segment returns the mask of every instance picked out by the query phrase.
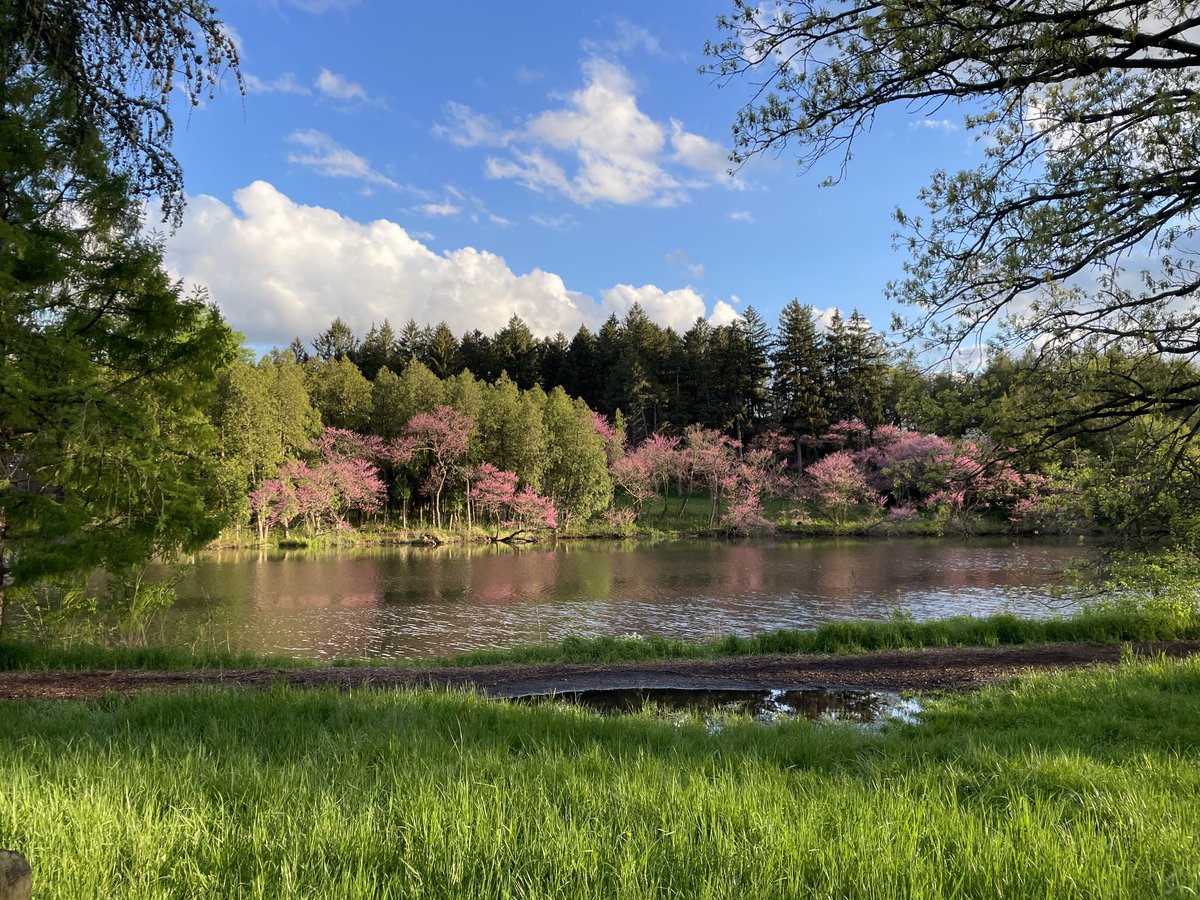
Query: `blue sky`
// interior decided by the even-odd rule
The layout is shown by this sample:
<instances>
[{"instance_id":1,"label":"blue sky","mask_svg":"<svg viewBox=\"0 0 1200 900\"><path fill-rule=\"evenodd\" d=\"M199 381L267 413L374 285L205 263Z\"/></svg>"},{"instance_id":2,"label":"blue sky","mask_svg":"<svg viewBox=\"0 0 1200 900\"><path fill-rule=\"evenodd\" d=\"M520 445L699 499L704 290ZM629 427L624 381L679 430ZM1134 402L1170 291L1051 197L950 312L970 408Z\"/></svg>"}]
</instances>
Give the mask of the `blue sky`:
<instances>
[{"instance_id":1,"label":"blue sky","mask_svg":"<svg viewBox=\"0 0 1200 900\"><path fill-rule=\"evenodd\" d=\"M185 281L204 284L229 321L259 348L313 336L339 315L363 334L372 321L447 321L453 330L495 332L516 311L537 333L572 332L640 302L659 321L682 330L700 314L722 323L751 304L773 324L779 308L793 296L822 310L858 308L881 327L893 312L881 294L903 261L891 248L894 207L916 210L915 194L934 169L972 166L980 153L955 116L885 115L856 147L847 179L833 188L817 187L826 170L802 174L789 154L752 162L733 179L725 173L731 125L752 84L738 80L722 88L697 71L725 0L505 4L465 1L449 6L344 0L226 0L219 8L240 44L248 94L242 98L229 78L218 97L179 118L176 149L185 172L189 204L183 227L168 240L168 264Z\"/></svg>"}]
</instances>

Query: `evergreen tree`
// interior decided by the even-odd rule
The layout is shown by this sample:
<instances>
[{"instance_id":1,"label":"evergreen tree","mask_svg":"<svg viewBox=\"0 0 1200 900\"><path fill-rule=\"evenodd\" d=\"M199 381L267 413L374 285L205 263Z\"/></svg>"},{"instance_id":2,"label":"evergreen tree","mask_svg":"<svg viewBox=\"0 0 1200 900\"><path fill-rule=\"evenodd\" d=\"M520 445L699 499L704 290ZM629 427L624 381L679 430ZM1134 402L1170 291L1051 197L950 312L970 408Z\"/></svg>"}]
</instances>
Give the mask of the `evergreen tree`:
<instances>
[{"instance_id":1,"label":"evergreen tree","mask_svg":"<svg viewBox=\"0 0 1200 900\"><path fill-rule=\"evenodd\" d=\"M855 308L846 324L845 330L847 350L848 369L845 382L844 407L851 416L864 423L872 433L882 423L885 398L888 389L887 370L887 351L882 337L871 330L869 322Z\"/></svg>"},{"instance_id":2,"label":"evergreen tree","mask_svg":"<svg viewBox=\"0 0 1200 900\"><path fill-rule=\"evenodd\" d=\"M351 357L365 378L372 381L383 367L395 369L397 358L397 338L389 321L385 318L381 325L372 324L365 338Z\"/></svg>"},{"instance_id":3,"label":"evergreen tree","mask_svg":"<svg viewBox=\"0 0 1200 900\"><path fill-rule=\"evenodd\" d=\"M460 354L462 366L483 381L490 382L494 381L500 373L500 368L497 363L491 340L478 329L465 333L460 343Z\"/></svg>"},{"instance_id":4,"label":"evergreen tree","mask_svg":"<svg viewBox=\"0 0 1200 900\"><path fill-rule=\"evenodd\" d=\"M599 399L602 392L602 382L599 376L596 339L586 326L581 325L571 341L567 350L563 374L563 387L570 395L581 397L593 408L599 408Z\"/></svg>"},{"instance_id":5,"label":"evergreen tree","mask_svg":"<svg viewBox=\"0 0 1200 900\"><path fill-rule=\"evenodd\" d=\"M445 322L441 321L430 333L425 344L422 360L434 374L443 379L459 373L463 369L459 348L459 342Z\"/></svg>"},{"instance_id":6,"label":"evergreen tree","mask_svg":"<svg viewBox=\"0 0 1200 900\"><path fill-rule=\"evenodd\" d=\"M344 321L337 317L333 321L327 330L321 333L313 342L314 354L317 360L328 362L334 360L353 359L358 346L358 341L352 330Z\"/></svg>"},{"instance_id":7,"label":"evergreen tree","mask_svg":"<svg viewBox=\"0 0 1200 900\"><path fill-rule=\"evenodd\" d=\"M491 343L496 365L503 371L522 389L528 389L538 382L538 358L535 338L529 328L518 315L512 314L505 327L494 336Z\"/></svg>"},{"instance_id":8,"label":"evergreen tree","mask_svg":"<svg viewBox=\"0 0 1200 900\"><path fill-rule=\"evenodd\" d=\"M781 310L777 345L772 355L773 369L771 396L774 417L791 436L822 434L831 421L826 399L826 386L822 363L822 351L811 306L803 306L794 298Z\"/></svg>"}]
</instances>

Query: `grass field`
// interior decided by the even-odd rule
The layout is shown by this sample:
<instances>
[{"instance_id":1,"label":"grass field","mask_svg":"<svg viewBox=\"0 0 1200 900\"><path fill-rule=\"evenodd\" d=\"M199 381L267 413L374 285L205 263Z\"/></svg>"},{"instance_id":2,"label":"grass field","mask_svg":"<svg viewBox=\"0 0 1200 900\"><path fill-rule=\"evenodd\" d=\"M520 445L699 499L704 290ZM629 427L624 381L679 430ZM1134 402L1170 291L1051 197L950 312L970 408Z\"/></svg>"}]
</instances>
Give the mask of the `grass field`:
<instances>
[{"instance_id":1,"label":"grass field","mask_svg":"<svg viewBox=\"0 0 1200 900\"><path fill-rule=\"evenodd\" d=\"M39 898L296 897L1121 897L1194 896L1200 883L1200 660L1143 662L1023 681L929 703L921 725L888 725L880 733L843 726L733 724L718 735L645 717L599 719L577 710L496 703L465 694L203 691L88 704L42 701L0 705L0 844L22 848L34 866Z\"/></svg>"}]
</instances>

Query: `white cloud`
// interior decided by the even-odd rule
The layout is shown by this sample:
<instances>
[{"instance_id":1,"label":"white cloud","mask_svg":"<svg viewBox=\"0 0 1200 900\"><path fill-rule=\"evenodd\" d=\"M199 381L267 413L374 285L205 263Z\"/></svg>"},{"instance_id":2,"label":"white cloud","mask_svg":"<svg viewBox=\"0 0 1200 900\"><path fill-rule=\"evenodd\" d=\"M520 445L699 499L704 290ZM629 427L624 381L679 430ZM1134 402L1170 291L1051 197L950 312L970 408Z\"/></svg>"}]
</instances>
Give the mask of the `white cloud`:
<instances>
[{"instance_id":1,"label":"white cloud","mask_svg":"<svg viewBox=\"0 0 1200 900\"><path fill-rule=\"evenodd\" d=\"M614 22L615 32L612 37L604 39L586 39L580 42L583 49L591 55L623 55L632 54L665 57L672 55L665 51L658 37L647 29L623 19L619 19Z\"/></svg>"},{"instance_id":2,"label":"white cloud","mask_svg":"<svg viewBox=\"0 0 1200 900\"><path fill-rule=\"evenodd\" d=\"M704 299L690 287L668 291L649 284L638 287L626 284L620 284L601 292L602 303L606 311L621 317L637 302L651 318L663 325L672 327L679 332L686 331L697 318L705 316L706 306Z\"/></svg>"},{"instance_id":3,"label":"white cloud","mask_svg":"<svg viewBox=\"0 0 1200 900\"><path fill-rule=\"evenodd\" d=\"M461 147L494 146L503 146L508 140L508 136L503 129L493 118L475 111L468 105L451 101L445 105L447 122L435 125L432 130L435 135Z\"/></svg>"},{"instance_id":4,"label":"white cloud","mask_svg":"<svg viewBox=\"0 0 1200 900\"><path fill-rule=\"evenodd\" d=\"M814 307L813 312L814 322L818 329L824 331L828 331L833 317L834 313L841 313L837 307L830 307L822 309ZM843 321L847 316L842 314Z\"/></svg>"},{"instance_id":5,"label":"white cloud","mask_svg":"<svg viewBox=\"0 0 1200 900\"><path fill-rule=\"evenodd\" d=\"M446 217L456 215L461 211L461 207L448 202L445 203L430 203L421 205L416 208L426 215L436 217Z\"/></svg>"},{"instance_id":6,"label":"white cloud","mask_svg":"<svg viewBox=\"0 0 1200 900\"><path fill-rule=\"evenodd\" d=\"M569 228L576 225L577 221L573 216L568 213L557 216L548 216L540 213L536 213L529 216L530 221L547 228Z\"/></svg>"},{"instance_id":7,"label":"white cloud","mask_svg":"<svg viewBox=\"0 0 1200 900\"><path fill-rule=\"evenodd\" d=\"M293 336L312 337L339 315L360 333L385 317L396 323L412 318L423 324L445 320L457 334L477 327L488 333L496 332L515 312L538 334L569 333L583 323L596 324L602 315L590 297L568 290L559 276L538 269L519 275L512 272L500 256L468 247L436 254L394 221L380 220L363 224L328 209L296 203L266 182L258 181L234 193L234 209L212 196L191 197L183 225L167 242L167 264L186 283L205 284L227 320L253 343L285 345Z\"/></svg>"},{"instance_id":8,"label":"white cloud","mask_svg":"<svg viewBox=\"0 0 1200 900\"><path fill-rule=\"evenodd\" d=\"M746 223L755 223L755 218L752 212L748 210L741 210L730 213L729 218L734 221Z\"/></svg>"},{"instance_id":9,"label":"white cloud","mask_svg":"<svg viewBox=\"0 0 1200 900\"><path fill-rule=\"evenodd\" d=\"M728 302L721 300L715 302L713 313L708 318L709 323L716 327L729 325L738 320L740 317L736 310Z\"/></svg>"},{"instance_id":10,"label":"white cloud","mask_svg":"<svg viewBox=\"0 0 1200 900\"><path fill-rule=\"evenodd\" d=\"M269 81L263 79L251 73L244 73L243 77L247 90L251 94L263 94L276 93L298 95L311 95L310 89L298 81L293 73L286 72Z\"/></svg>"},{"instance_id":11,"label":"white cloud","mask_svg":"<svg viewBox=\"0 0 1200 900\"><path fill-rule=\"evenodd\" d=\"M741 184L728 176L730 163L728 159L728 151L720 144L699 135L687 132L679 120L671 119L671 144L675 151L673 159L694 170L709 177L715 182L724 180L734 184Z\"/></svg>"},{"instance_id":12,"label":"white cloud","mask_svg":"<svg viewBox=\"0 0 1200 900\"><path fill-rule=\"evenodd\" d=\"M514 77L518 84L527 85L536 83L546 77L546 71L538 69L531 69L521 64L514 73Z\"/></svg>"},{"instance_id":13,"label":"white cloud","mask_svg":"<svg viewBox=\"0 0 1200 900\"><path fill-rule=\"evenodd\" d=\"M341 145L324 133L314 129L295 131L287 137L288 142L296 145L302 149L289 154L287 158L289 162L312 168L320 174L331 177L347 177L395 188L400 187L395 181L374 169L367 160Z\"/></svg>"},{"instance_id":14,"label":"white cloud","mask_svg":"<svg viewBox=\"0 0 1200 900\"><path fill-rule=\"evenodd\" d=\"M570 95L566 106L536 114L519 127L505 130L494 120L462 104L447 105L448 122L434 127L435 133L460 146L510 147L508 155L492 155L485 161L485 172L490 178L514 180L535 191L561 194L584 206L599 202L669 206L687 201L687 190L721 181L728 183L724 150L714 142L688 131L677 119L662 125L639 108L632 79L623 67L610 61L592 57L583 64L584 85Z\"/></svg>"},{"instance_id":15,"label":"white cloud","mask_svg":"<svg viewBox=\"0 0 1200 900\"><path fill-rule=\"evenodd\" d=\"M330 98L346 102L363 101L367 99L366 90L359 84L350 80L344 76L333 72L326 68L322 68L315 82L315 86L321 93Z\"/></svg>"},{"instance_id":16,"label":"white cloud","mask_svg":"<svg viewBox=\"0 0 1200 900\"><path fill-rule=\"evenodd\" d=\"M926 118L908 122L908 127L910 131L925 130L939 131L948 134L958 131L960 127L959 124L951 120L943 118L937 119Z\"/></svg>"}]
</instances>

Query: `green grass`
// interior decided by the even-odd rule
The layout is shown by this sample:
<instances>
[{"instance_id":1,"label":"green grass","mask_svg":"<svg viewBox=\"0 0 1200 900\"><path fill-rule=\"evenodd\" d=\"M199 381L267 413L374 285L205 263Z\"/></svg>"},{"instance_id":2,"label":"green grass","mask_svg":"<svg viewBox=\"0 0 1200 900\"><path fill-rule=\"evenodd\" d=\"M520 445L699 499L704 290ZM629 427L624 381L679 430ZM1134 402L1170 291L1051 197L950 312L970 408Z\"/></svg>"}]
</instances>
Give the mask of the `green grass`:
<instances>
[{"instance_id":1,"label":"green grass","mask_svg":"<svg viewBox=\"0 0 1200 900\"><path fill-rule=\"evenodd\" d=\"M881 732L793 723L769 728L737 722L719 734L642 717L600 719L576 709L494 703L466 694L422 692L376 693L196 691L98 703L24 702L0 705L0 844L18 847L32 860L38 898L298 897L379 898L404 897L1021 897L1135 898L1195 894L1200 885L1200 660L1144 662L1050 676L931 702L920 726L890 725Z\"/></svg>"},{"instance_id":2,"label":"green grass","mask_svg":"<svg viewBox=\"0 0 1200 900\"><path fill-rule=\"evenodd\" d=\"M641 637L567 638L558 642L464 652L451 656L419 658L405 661L346 658L327 663L306 659L227 652L196 652L174 647L133 648L93 646L61 648L20 641L0 641L0 670L26 670L248 668L290 668L319 665L400 665L449 666L541 663L639 661L712 658L764 654L824 653L836 654L878 650L952 646L992 646L1069 641L1123 642L1145 640L1200 639L1200 613L1146 605L1110 603L1089 609L1073 617L1031 620L1005 614L982 618L964 616L924 622L901 618L884 621L842 621L811 630L779 630L748 637L728 636L699 643L653 636Z\"/></svg>"}]
</instances>

